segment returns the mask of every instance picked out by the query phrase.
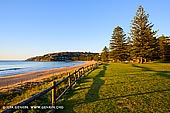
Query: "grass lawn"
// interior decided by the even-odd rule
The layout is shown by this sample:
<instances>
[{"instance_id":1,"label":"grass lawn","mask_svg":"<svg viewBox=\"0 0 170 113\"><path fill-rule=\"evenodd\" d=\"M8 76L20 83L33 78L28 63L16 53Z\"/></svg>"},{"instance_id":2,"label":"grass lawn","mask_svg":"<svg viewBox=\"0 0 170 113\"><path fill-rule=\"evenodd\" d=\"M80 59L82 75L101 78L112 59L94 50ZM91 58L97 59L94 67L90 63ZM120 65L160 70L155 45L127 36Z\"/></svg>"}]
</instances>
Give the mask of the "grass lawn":
<instances>
[{"instance_id":1,"label":"grass lawn","mask_svg":"<svg viewBox=\"0 0 170 113\"><path fill-rule=\"evenodd\" d=\"M160 112L165 113L170 112L170 63L161 63L139 64L132 64L114 63L106 64L102 65L95 70L87 76L83 77L75 86L75 87L66 94L58 105L64 106L64 110L60 110L56 112L75 113L90 113L94 112L98 113L104 112L102 113L125 112Z\"/></svg>"}]
</instances>

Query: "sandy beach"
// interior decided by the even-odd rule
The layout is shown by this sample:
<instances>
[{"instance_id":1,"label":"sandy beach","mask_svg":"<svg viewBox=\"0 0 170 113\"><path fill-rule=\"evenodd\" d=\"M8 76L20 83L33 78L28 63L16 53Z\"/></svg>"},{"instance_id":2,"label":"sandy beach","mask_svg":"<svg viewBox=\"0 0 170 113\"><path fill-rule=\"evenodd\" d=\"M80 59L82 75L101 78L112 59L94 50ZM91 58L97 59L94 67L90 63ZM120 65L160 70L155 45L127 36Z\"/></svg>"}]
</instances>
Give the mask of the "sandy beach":
<instances>
[{"instance_id":1,"label":"sandy beach","mask_svg":"<svg viewBox=\"0 0 170 113\"><path fill-rule=\"evenodd\" d=\"M55 75L59 74L73 70L79 69L80 67L84 67L88 65L90 65L96 63L95 61L85 61L85 63L83 64L72 66L68 67L58 68L47 70L40 71L34 72L30 72L22 74L13 75L4 77L0 77L0 92L2 92L6 90L9 90L12 86L12 88L17 87L18 84L21 84L27 82L31 82L35 81L38 82L42 80L43 79L48 78L54 75L55 73Z\"/></svg>"}]
</instances>

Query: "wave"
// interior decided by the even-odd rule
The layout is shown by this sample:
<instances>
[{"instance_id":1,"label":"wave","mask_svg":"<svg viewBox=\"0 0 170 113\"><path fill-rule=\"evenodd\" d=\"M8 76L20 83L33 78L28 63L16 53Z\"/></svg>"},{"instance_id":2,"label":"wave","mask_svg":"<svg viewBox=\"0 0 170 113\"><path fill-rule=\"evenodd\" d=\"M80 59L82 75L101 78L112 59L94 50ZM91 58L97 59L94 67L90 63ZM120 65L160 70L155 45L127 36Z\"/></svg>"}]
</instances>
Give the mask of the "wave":
<instances>
[{"instance_id":1,"label":"wave","mask_svg":"<svg viewBox=\"0 0 170 113\"><path fill-rule=\"evenodd\" d=\"M8 61L4 62L6 61L1 62L0 60L0 77L3 76L8 76L16 74L20 74L30 72L40 71L43 70L47 70L55 68L65 67L77 65L79 64L83 64L85 62L32 62L28 61L30 62L24 61Z\"/></svg>"},{"instance_id":2,"label":"wave","mask_svg":"<svg viewBox=\"0 0 170 113\"><path fill-rule=\"evenodd\" d=\"M14 70L18 70L23 68L10 68L8 69L1 69L0 71L5 71Z\"/></svg>"}]
</instances>

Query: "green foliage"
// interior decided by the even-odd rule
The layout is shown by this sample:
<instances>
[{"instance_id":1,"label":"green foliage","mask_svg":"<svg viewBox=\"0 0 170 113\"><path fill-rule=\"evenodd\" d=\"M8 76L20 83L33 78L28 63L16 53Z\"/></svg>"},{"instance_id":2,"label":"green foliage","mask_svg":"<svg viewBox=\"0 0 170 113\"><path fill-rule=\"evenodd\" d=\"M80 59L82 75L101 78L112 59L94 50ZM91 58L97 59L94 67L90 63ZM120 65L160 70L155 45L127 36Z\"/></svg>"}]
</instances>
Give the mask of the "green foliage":
<instances>
[{"instance_id":1,"label":"green foliage","mask_svg":"<svg viewBox=\"0 0 170 113\"><path fill-rule=\"evenodd\" d=\"M109 49L105 46L102 51L101 55L101 59L104 63L105 62L108 60L109 56Z\"/></svg>"},{"instance_id":2,"label":"green foliage","mask_svg":"<svg viewBox=\"0 0 170 113\"><path fill-rule=\"evenodd\" d=\"M92 58L96 61L100 61L100 57L99 54L97 54Z\"/></svg>"},{"instance_id":3,"label":"green foliage","mask_svg":"<svg viewBox=\"0 0 170 113\"><path fill-rule=\"evenodd\" d=\"M136 62L141 63L154 60L169 61L170 61L170 37L168 37L162 36L157 39L155 35L156 35L157 31L152 31L154 24L150 23L148 19L149 18L149 14L147 14L142 6L139 6L133 19L131 25L131 30L130 35L126 40L126 36L122 28L118 26L114 29L110 42L110 50L109 55L111 60L118 61L124 61L129 60L127 61L132 61L132 60Z\"/></svg>"},{"instance_id":4,"label":"green foliage","mask_svg":"<svg viewBox=\"0 0 170 113\"><path fill-rule=\"evenodd\" d=\"M125 37L126 35L123 30L120 26L118 26L114 29L110 42L110 46L111 54L110 56L112 59L122 61L127 59L127 52L125 48L126 48L126 37Z\"/></svg>"},{"instance_id":5,"label":"green foliage","mask_svg":"<svg viewBox=\"0 0 170 113\"><path fill-rule=\"evenodd\" d=\"M146 14L143 7L141 6L139 6L137 10L136 14L132 22L131 31L131 36L133 39L133 53L136 58L139 57L141 58L141 63L143 63L143 57L144 59L148 58L151 59L152 57L152 55L155 51L156 46L157 48L157 41L155 35L158 32L156 31L152 31L153 25L154 24L149 23L148 18L149 18L149 14Z\"/></svg>"},{"instance_id":6,"label":"green foliage","mask_svg":"<svg viewBox=\"0 0 170 113\"><path fill-rule=\"evenodd\" d=\"M160 58L164 61L170 61L170 39L168 37L162 36L158 38L159 44L159 54Z\"/></svg>"},{"instance_id":7,"label":"green foliage","mask_svg":"<svg viewBox=\"0 0 170 113\"><path fill-rule=\"evenodd\" d=\"M42 56L38 56L26 59L28 60L26 61L87 61L94 60L94 58L97 54L98 56L98 53L84 52L58 52L60 53L55 53L47 54Z\"/></svg>"}]
</instances>

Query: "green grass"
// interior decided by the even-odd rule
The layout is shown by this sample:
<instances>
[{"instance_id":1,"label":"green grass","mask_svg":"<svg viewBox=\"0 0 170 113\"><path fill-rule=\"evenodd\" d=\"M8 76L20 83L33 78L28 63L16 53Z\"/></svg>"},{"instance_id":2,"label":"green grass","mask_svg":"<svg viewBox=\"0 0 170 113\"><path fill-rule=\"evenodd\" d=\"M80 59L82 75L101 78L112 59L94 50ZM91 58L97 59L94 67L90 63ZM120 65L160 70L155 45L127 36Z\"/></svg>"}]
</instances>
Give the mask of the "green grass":
<instances>
[{"instance_id":1,"label":"green grass","mask_svg":"<svg viewBox=\"0 0 170 113\"><path fill-rule=\"evenodd\" d=\"M32 82L25 84L25 85L18 88L19 89L17 92L11 91L12 90L2 93L0 93L0 112L3 111L3 106L11 106L15 105L20 102L31 97L32 96L48 88L52 85L52 81L55 79L56 81L60 81L61 80L69 74L66 73L64 73L60 75L55 75L55 74L50 78L47 79L41 82L37 82L38 83L37 84L33 84L36 83L36 82ZM37 99L29 104L30 105L49 105L47 106L51 105L51 92L47 92L49 93L45 94L38 99ZM39 112L35 110L28 110L28 113L31 113L35 111L35 112ZM64 84L62 84L61 83L60 88L64 87ZM72 72L73 72L73 70L69 71ZM18 111L16 112L20 112L22 111ZM41 111L40 109L39 111Z\"/></svg>"},{"instance_id":2,"label":"green grass","mask_svg":"<svg viewBox=\"0 0 170 113\"><path fill-rule=\"evenodd\" d=\"M75 113L90 113L94 112L98 113L104 112L102 113L125 112L156 112L160 112L165 113L170 112L170 63L161 63L139 64L132 64L114 63L106 64L102 65L95 70L87 76L84 77L80 80L78 82L73 89L68 92L63 98L61 102L57 104L64 106L64 110L60 110L56 112Z\"/></svg>"}]
</instances>

